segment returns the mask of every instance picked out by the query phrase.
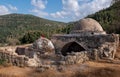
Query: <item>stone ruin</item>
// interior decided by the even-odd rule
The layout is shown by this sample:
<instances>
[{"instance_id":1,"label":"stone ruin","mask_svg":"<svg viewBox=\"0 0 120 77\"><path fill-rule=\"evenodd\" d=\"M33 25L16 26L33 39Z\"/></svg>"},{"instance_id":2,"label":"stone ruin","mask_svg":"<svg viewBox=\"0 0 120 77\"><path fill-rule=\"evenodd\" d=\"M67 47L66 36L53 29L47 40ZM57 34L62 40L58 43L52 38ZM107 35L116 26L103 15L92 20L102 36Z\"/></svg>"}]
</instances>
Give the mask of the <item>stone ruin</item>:
<instances>
[{"instance_id":1,"label":"stone ruin","mask_svg":"<svg viewBox=\"0 0 120 77\"><path fill-rule=\"evenodd\" d=\"M16 47L15 50L12 50L12 49L9 51L5 49L6 50L0 50L0 59L5 59L8 63L12 63L13 65L20 66L39 67L43 67L47 69L51 67L56 67L59 65L67 65L76 64L80 64L86 61L90 60L109 59L114 59L114 58L116 51L117 48L119 44L119 35L117 34L107 34L103 29L99 23L97 21L90 18L84 18L86 19L81 19L80 21L76 23L73 29L70 33L71 34L56 34L52 36L51 40L49 40L46 38L42 37L35 41L32 45L21 47Z\"/></svg>"},{"instance_id":2,"label":"stone ruin","mask_svg":"<svg viewBox=\"0 0 120 77\"><path fill-rule=\"evenodd\" d=\"M81 19L79 22L75 23L75 25L73 29L70 33L71 34L57 34L53 35L52 39L51 39L55 47L56 53L60 53L64 56L70 56L67 54L77 53L75 52L80 53L87 53L87 55L89 58L90 59L114 59L114 58L116 51L117 48L119 44L119 35L117 34L107 34L103 29L99 23L97 21L90 18L84 18L86 19Z\"/></svg>"}]
</instances>

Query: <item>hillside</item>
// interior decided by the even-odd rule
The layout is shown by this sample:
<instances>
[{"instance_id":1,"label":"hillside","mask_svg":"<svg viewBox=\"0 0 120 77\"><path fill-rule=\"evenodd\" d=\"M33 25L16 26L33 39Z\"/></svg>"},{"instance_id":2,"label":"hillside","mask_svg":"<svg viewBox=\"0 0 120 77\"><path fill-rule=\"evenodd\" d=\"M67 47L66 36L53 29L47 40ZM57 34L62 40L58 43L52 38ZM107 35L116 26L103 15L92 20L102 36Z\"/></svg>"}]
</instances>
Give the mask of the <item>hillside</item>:
<instances>
[{"instance_id":1,"label":"hillside","mask_svg":"<svg viewBox=\"0 0 120 77\"><path fill-rule=\"evenodd\" d=\"M47 20L47 19L40 18L32 15L26 14L10 14L6 15L0 16L0 42L1 44L6 43L11 45L16 44L26 43L30 43L34 41L36 39L41 35L43 35L49 38L52 34L61 33L69 33L73 27L75 25L73 24L77 22L78 21L74 22L71 22L66 24L66 23L59 22ZM120 0L113 0L113 2L109 8L101 10L101 11L95 13L95 14L89 15L86 17L92 18L98 21L102 26L107 33L116 33L120 34ZM22 41L21 43L21 39L22 37ZM33 38L34 37L36 38Z\"/></svg>"},{"instance_id":2,"label":"hillside","mask_svg":"<svg viewBox=\"0 0 120 77\"><path fill-rule=\"evenodd\" d=\"M64 27L65 27L66 23L59 22L47 20L47 19L40 18L32 15L24 14L7 14L9 15L4 15L0 16L0 43L8 43L13 42L20 43L19 40L19 39L23 37L25 33L31 32L35 33L33 32L37 32L47 37L50 37L52 33L57 33L61 32L57 29L60 29Z\"/></svg>"},{"instance_id":3,"label":"hillside","mask_svg":"<svg viewBox=\"0 0 120 77\"><path fill-rule=\"evenodd\" d=\"M107 8L99 11L99 12L94 13L96 14L89 15L86 17L84 18L92 18L98 21L106 32L109 33L115 33L120 34L120 0L113 0L113 1L110 7ZM68 23L71 25L69 26L68 26L63 30L67 30L68 34L70 32L74 25L75 24L80 21L75 21L77 22L72 22Z\"/></svg>"},{"instance_id":4,"label":"hillside","mask_svg":"<svg viewBox=\"0 0 120 77\"><path fill-rule=\"evenodd\" d=\"M120 34L120 0L113 0L113 4L111 4L111 6L109 8L101 10L102 11L97 12L94 14L88 16L86 17L92 18L98 21L102 26L107 33L116 33Z\"/></svg>"}]
</instances>

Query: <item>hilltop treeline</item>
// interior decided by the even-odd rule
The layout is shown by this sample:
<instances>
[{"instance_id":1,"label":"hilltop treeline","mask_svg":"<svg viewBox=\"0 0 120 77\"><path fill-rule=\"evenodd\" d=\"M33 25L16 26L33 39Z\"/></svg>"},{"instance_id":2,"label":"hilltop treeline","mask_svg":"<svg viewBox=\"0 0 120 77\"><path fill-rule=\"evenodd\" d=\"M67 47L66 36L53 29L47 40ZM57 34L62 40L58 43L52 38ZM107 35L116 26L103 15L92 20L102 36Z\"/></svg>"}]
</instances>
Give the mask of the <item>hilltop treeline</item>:
<instances>
[{"instance_id":1,"label":"hilltop treeline","mask_svg":"<svg viewBox=\"0 0 120 77\"><path fill-rule=\"evenodd\" d=\"M110 7L106 9L100 10L102 11L97 12L94 14L88 16L86 17L92 18L98 21L102 26L107 33L116 33L120 34L120 0L113 0L113 2L112 2Z\"/></svg>"},{"instance_id":2,"label":"hilltop treeline","mask_svg":"<svg viewBox=\"0 0 120 77\"><path fill-rule=\"evenodd\" d=\"M31 15L25 14L27 15L23 14L9 14L7 15L0 16L0 43L3 44L8 44L13 45L26 43L30 43L37 39L38 38L42 35L44 35L46 37L50 38L52 34L66 32L62 30L66 27L66 23L60 22L52 21L45 19L41 18ZM29 39L28 40L28 41L24 39L27 38L29 37L27 36L32 37L34 37Z\"/></svg>"}]
</instances>

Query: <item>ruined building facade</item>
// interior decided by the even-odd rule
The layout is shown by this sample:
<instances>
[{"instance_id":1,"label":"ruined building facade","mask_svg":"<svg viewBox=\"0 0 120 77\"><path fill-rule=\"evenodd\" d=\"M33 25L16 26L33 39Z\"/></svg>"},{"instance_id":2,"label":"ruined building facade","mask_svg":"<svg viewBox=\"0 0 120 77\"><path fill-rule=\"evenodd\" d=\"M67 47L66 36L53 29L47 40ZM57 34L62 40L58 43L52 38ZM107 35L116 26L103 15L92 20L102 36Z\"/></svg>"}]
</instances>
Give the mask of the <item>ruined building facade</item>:
<instances>
[{"instance_id":1,"label":"ruined building facade","mask_svg":"<svg viewBox=\"0 0 120 77\"><path fill-rule=\"evenodd\" d=\"M85 18L87 19L82 19L78 22L75 25L72 31L68 34L56 34L52 36L51 40L49 40L46 38L42 37L35 41L32 45L25 47L17 47L14 49L8 50L9 48L4 49L6 50L0 50L0 59L4 59L8 62L14 64L12 65L21 66L27 66L48 68L51 67L57 67L59 63L61 65L71 64L75 64L82 63L86 61L96 59L94 60L101 59L114 59L115 54L119 43L119 35L115 34L107 34L103 29L99 23L97 21L90 18Z\"/></svg>"},{"instance_id":2,"label":"ruined building facade","mask_svg":"<svg viewBox=\"0 0 120 77\"><path fill-rule=\"evenodd\" d=\"M71 34L61 34L53 35L52 40L53 43L55 47L56 53L60 53L64 56L67 56L67 54L77 52L82 52L86 51L89 52L88 56L92 58L94 56L95 58L95 54L93 53L96 53L96 56L102 59L103 58L114 59L114 57L116 50L118 46L119 40L119 35L115 34L106 34L106 33L101 26L97 21L90 18L85 18L87 19L82 19L78 22L75 25L73 29L70 33Z\"/></svg>"}]
</instances>

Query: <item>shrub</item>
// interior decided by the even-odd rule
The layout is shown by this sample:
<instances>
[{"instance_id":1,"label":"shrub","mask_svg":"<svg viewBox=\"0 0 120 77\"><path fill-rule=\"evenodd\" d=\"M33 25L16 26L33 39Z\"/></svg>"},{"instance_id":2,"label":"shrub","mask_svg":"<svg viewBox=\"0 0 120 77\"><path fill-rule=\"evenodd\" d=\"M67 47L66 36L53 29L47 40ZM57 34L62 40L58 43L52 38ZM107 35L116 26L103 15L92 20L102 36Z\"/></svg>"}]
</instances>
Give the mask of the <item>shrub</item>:
<instances>
[{"instance_id":1,"label":"shrub","mask_svg":"<svg viewBox=\"0 0 120 77\"><path fill-rule=\"evenodd\" d=\"M28 43L32 43L33 42L40 37L41 33L40 31L30 31L26 33L25 34L20 40L22 44Z\"/></svg>"},{"instance_id":2,"label":"shrub","mask_svg":"<svg viewBox=\"0 0 120 77\"><path fill-rule=\"evenodd\" d=\"M6 61L4 59L0 59L0 65L3 65Z\"/></svg>"}]
</instances>

